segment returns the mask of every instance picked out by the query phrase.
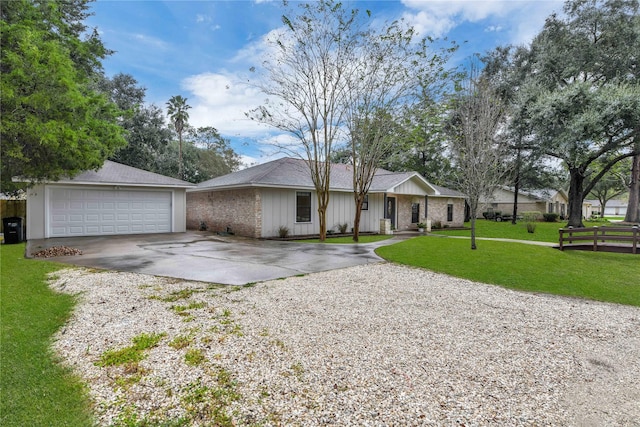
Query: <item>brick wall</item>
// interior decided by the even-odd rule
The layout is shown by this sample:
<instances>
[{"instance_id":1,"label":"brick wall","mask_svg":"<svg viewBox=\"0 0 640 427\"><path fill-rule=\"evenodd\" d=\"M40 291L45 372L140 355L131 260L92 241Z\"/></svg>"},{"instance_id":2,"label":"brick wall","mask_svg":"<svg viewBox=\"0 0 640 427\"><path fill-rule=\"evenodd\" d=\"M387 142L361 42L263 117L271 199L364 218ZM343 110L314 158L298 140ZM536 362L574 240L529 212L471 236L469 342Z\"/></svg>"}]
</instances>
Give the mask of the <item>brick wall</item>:
<instances>
[{"instance_id":1,"label":"brick wall","mask_svg":"<svg viewBox=\"0 0 640 427\"><path fill-rule=\"evenodd\" d=\"M261 236L261 229L262 219L260 189L246 189L242 190L232 190L201 192L187 192L187 229L199 229L201 222L205 222L209 230L215 232L226 232L229 228L235 235L257 238Z\"/></svg>"},{"instance_id":2,"label":"brick wall","mask_svg":"<svg viewBox=\"0 0 640 427\"><path fill-rule=\"evenodd\" d=\"M428 197L428 206L427 219L432 219L432 226L434 221L440 221L442 226L460 227L464 225L464 199L454 198L449 199L444 197ZM453 221L447 221L447 206L449 203L453 204Z\"/></svg>"},{"instance_id":3,"label":"brick wall","mask_svg":"<svg viewBox=\"0 0 640 427\"><path fill-rule=\"evenodd\" d=\"M412 196L397 195L397 223L396 229L400 231L410 229L416 229L416 223L412 223L412 205L414 201L420 203L420 214L418 220L419 223L420 218L424 216L424 197L417 198Z\"/></svg>"}]
</instances>

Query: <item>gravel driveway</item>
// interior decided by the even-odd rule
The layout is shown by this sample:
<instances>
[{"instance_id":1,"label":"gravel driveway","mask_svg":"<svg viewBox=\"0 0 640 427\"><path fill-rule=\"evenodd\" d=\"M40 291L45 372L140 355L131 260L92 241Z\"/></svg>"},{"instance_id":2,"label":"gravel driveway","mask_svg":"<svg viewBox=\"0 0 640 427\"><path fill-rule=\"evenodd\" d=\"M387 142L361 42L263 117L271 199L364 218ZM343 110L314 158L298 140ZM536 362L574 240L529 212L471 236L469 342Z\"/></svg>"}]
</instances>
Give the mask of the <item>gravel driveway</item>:
<instances>
[{"instance_id":1,"label":"gravel driveway","mask_svg":"<svg viewBox=\"0 0 640 427\"><path fill-rule=\"evenodd\" d=\"M224 287L137 274L70 270L57 272L51 287L63 292L80 293L78 306L67 326L59 333L54 347L89 384L101 425L145 420L156 423L171 420L177 425L481 425L640 425L640 308L513 291L407 267L381 263L265 282L246 288ZM107 349L123 349L142 333L165 334L157 346L141 353L147 357L138 363L104 367L95 365Z\"/></svg>"}]
</instances>

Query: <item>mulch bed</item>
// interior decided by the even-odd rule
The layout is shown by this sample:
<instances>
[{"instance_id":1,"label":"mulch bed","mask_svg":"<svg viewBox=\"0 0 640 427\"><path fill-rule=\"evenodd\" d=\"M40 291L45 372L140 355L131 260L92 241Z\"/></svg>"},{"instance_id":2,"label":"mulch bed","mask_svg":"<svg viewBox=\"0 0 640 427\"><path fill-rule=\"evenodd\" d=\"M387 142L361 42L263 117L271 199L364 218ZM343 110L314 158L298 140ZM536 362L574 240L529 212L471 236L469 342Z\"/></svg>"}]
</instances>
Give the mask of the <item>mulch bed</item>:
<instances>
[{"instance_id":1,"label":"mulch bed","mask_svg":"<svg viewBox=\"0 0 640 427\"><path fill-rule=\"evenodd\" d=\"M31 254L32 257L45 258L50 258L54 257L65 256L82 255L82 251L78 249L70 247L64 246L54 246L49 248L44 249Z\"/></svg>"}]
</instances>

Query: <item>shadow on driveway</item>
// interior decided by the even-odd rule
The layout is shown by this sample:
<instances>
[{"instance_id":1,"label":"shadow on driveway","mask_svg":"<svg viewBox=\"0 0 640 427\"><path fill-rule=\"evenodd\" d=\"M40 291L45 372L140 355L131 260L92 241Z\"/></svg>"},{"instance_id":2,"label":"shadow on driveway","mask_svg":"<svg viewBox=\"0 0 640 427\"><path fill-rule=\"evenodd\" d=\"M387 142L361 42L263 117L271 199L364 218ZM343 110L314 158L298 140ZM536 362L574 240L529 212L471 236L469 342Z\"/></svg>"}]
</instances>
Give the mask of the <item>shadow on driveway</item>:
<instances>
[{"instance_id":1,"label":"shadow on driveway","mask_svg":"<svg viewBox=\"0 0 640 427\"><path fill-rule=\"evenodd\" d=\"M83 255L53 257L49 260L73 265L118 271L132 272L190 280L233 285L239 285L383 261L374 252L375 248L405 239L409 236L399 236L380 242L365 244L322 244L287 242L251 239L232 236L220 236L197 232L118 236L52 238L27 242L27 257L41 250L56 246L67 246L82 250Z\"/></svg>"}]
</instances>

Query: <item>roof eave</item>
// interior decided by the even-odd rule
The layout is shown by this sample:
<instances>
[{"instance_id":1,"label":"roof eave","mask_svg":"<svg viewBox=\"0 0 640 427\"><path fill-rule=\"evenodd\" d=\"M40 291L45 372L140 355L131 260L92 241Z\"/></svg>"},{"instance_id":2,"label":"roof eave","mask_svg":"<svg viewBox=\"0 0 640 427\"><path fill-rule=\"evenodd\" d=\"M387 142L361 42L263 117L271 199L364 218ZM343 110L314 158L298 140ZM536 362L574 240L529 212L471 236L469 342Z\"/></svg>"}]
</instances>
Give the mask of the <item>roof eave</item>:
<instances>
[{"instance_id":1,"label":"roof eave","mask_svg":"<svg viewBox=\"0 0 640 427\"><path fill-rule=\"evenodd\" d=\"M117 182L106 182L86 181L82 181L63 180L59 181L47 181L41 182L41 184L54 185L76 185L99 186L104 186L149 187L176 188L185 188L187 189L195 187L195 184L190 185L180 184L156 183L139 183Z\"/></svg>"}]
</instances>

